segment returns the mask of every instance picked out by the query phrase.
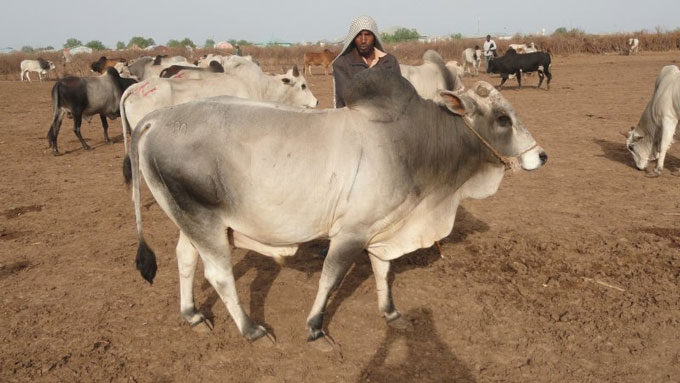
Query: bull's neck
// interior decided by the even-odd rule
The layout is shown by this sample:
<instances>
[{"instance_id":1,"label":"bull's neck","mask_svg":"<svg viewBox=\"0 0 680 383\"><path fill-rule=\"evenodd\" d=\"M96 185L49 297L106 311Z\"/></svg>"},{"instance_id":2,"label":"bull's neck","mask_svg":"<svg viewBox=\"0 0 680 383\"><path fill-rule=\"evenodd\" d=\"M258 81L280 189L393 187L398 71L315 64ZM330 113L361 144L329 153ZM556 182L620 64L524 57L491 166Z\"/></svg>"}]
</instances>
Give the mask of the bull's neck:
<instances>
[{"instance_id":1,"label":"bull's neck","mask_svg":"<svg viewBox=\"0 0 680 383\"><path fill-rule=\"evenodd\" d=\"M484 167L498 162L489 150L483 145L479 139L465 124L461 117L452 114L433 102L427 102L426 106L425 115L432 116L429 124L424 124L423 139L416 140L421 146L418 151L423 156L419 171L437 180L441 183L449 184L458 188Z\"/></svg>"}]
</instances>

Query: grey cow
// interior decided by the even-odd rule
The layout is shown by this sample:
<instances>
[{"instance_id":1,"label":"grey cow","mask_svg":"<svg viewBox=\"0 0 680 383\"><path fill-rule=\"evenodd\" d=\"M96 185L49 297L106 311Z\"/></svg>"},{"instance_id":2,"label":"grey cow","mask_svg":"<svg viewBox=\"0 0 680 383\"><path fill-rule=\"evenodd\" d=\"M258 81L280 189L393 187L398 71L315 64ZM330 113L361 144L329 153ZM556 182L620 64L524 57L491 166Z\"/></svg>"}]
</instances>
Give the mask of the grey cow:
<instances>
[{"instance_id":1,"label":"grey cow","mask_svg":"<svg viewBox=\"0 0 680 383\"><path fill-rule=\"evenodd\" d=\"M193 277L199 254L203 262L207 279L219 294L242 335L253 341L267 335L267 331L249 318L239 303L232 271L229 243L273 257L292 255L300 244L318 238L330 238L330 247L322 269L317 295L307 320L308 340L326 351L333 346L322 330L324 309L330 292L337 287L356 257L368 253L376 279L379 310L390 325L401 327L409 324L394 307L387 278L391 260L417 249L427 247L451 233L459 201L468 198L484 198L496 193L506 168L473 133L472 128L502 155L517 157L523 170L539 169L548 157L521 122L509 102L488 83L479 82L463 94L441 91L441 104L420 98L406 79L377 68L358 75L346 95L347 108L316 111L228 97L204 99L154 111L141 120L132 137L130 159L139 245L136 262L143 277L151 283L157 270L155 256L145 242L141 222L140 184L142 175L157 202L180 230L177 252L180 277L181 314L192 325L210 326L194 304ZM224 235L228 228L234 236Z\"/></svg>"},{"instance_id":2,"label":"grey cow","mask_svg":"<svg viewBox=\"0 0 680 383\"><path fill-rule=\"evenodd\" d=\"M89 146L82 137L80 130L83 116L89 122L92 115L99 114L104 131L105 142L109 143L108 130L108 124L106 118L114 119L120 116L119 110L120 98L129 85L136 83L135 79L121 78L117 70L111 67L102 75L97 77L66 77L57 81L51 91L54 115L47 137L54 155L58 155L57 139L64 115L74 118L74 132L85 150L90 150Z\"/></svg>"}]
</instances>

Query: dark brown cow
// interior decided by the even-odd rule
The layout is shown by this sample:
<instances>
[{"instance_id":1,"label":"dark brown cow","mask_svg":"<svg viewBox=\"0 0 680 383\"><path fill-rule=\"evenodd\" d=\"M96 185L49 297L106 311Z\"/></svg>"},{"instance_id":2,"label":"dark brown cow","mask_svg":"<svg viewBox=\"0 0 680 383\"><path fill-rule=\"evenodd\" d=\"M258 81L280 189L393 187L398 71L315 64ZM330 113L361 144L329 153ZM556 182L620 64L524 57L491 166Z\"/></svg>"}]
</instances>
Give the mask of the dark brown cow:
<instances>
[{"instance_id":1,"label":"dark brown cow","mask_svg":"<svg viewBox=\"0 0 680 383\"><path fill-rule=\"evenodd\" d=\"M126 63L126 60L121 58L115 59L108 59L104 56L101 56L98 60L92 63L90 67L93 72L102 73L106 72L107 68L111 67L114 68L116 64L121 63Z\"/></svg>"},{"instance_id":2,"label":"dark brown cow","mask_svg":"<svg viewBox=\"0 0 680 383\"><path fill-rule=\"evenodd\" d=\"M311 65L319 65L324 66L325 70L325 74L328 75L328 69L336 54L327 49L322 52L304 52L304 74L312 74L311 69Z\"/></svg>"}]
</instances>

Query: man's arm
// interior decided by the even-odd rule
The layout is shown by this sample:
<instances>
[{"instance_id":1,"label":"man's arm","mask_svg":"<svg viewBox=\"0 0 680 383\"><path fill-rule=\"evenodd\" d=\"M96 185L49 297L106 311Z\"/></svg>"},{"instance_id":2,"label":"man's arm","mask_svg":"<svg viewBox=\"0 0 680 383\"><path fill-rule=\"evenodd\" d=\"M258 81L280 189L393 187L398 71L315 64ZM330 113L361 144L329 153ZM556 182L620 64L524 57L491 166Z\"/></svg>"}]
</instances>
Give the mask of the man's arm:
<instances>
[{"instance_id":1,"label":"man's arm","mask_svg":"<svg viewBox=\"0 0 680 383\"><path fill-rule=\"evenodd\" d=\"M340 58L333 63L334 92L334 108L341 108L345 106L345 103L343 95L346 88L350 80L349 74L345 65L341 65L340 61L342 61Z\"/></svg>"}]
</instances>

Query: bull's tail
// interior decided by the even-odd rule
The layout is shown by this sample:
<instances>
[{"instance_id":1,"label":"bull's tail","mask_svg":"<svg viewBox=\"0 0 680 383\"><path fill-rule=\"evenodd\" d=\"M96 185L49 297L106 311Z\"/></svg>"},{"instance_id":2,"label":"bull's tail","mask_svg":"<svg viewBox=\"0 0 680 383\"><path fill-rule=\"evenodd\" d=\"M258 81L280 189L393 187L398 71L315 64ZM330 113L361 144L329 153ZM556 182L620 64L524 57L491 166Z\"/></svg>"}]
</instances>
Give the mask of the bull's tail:
<instances>
[{"instance_id":1,"label":"bull's tail","mask_svg":"<svg viewBox=\"0 0 680 383\"><path fill-rule=\"evenodd\" d=\"M59 121L61 112L59 103L60 83L58 80L53 87L51 91L51 95L53 108L53 118L52 123L47 133L47 137L50 147L53 147L56 142L56 125L61 122Z\"/></svg>"},{"instance_id":2,"label":"bull's tail","mask_svg":"<svg viewBox=\"0 0 680 383\"><path fill-rule=\"evenodd\" d=\"M139 243L136 259L136 267L139 271L142 277L150 283L152 283L157 271L157 265L155 255L145 242L143 234L142 222L141 199L140 194L141 174L139 166L139 143L142 136L152 124L150 122L137 128L132 134L130 146L130 152L126 156L125 161L130 163L133 194L133 199L135 211L137 232Z\"/></svg>"},{"instance_id":3,"label":"bull's tail","mask_svg":"<svg viewBox=\"0 0 680 383\"><path fill-rule=\"evenodd\" d=\"M128 134L131 134L131 130L129 122L127 119L126 113L125 102L129 96L133 91L133 90L137 88L136 84L134 84L127 88L123 93L120 100L119 109L121 118L121 122L123 130L124 146L126 156L129 152L128 147Z\"/></svg>"}]
</instances>

